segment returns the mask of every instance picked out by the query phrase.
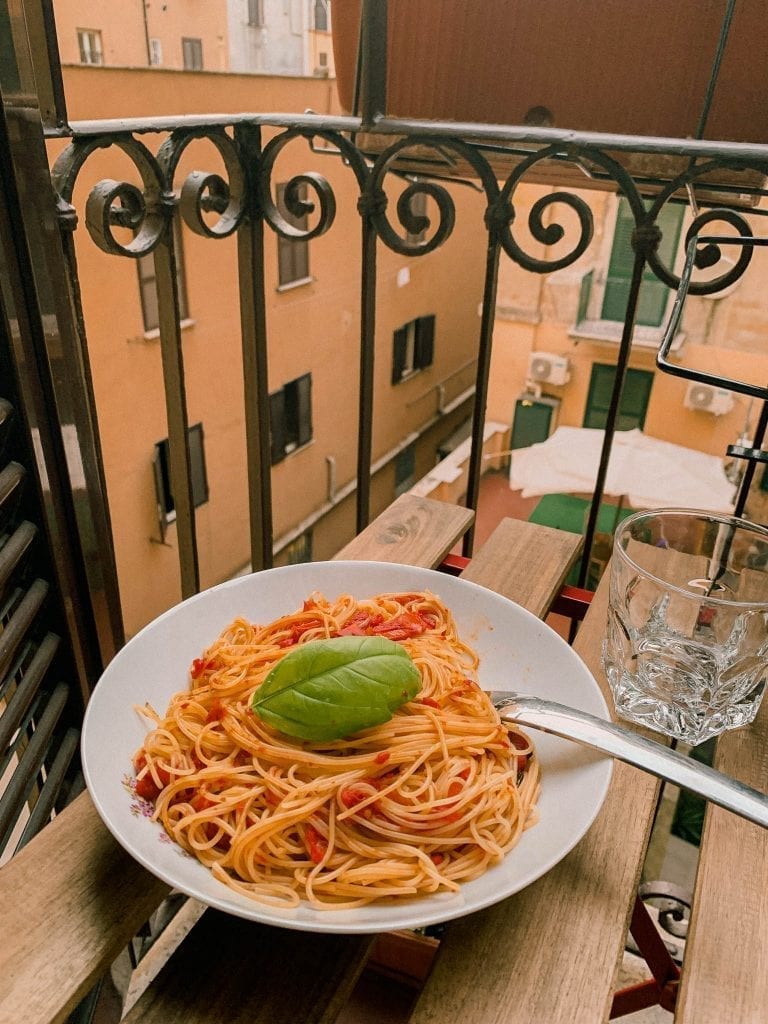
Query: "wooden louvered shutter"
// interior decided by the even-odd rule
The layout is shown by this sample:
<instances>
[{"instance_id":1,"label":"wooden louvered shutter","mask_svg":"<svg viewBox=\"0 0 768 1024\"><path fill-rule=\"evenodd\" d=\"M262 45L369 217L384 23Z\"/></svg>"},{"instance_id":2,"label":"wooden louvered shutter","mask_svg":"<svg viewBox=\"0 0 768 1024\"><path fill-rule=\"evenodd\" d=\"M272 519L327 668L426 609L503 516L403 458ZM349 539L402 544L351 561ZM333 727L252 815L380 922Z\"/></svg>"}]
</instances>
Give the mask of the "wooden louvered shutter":
<instances>
[{"instance_id":1,"label":"wooden louvered shutter","mask_svg":"<svg viewBox=\"0 0 768 1024\"><path fill-rule=\"evenodd\" d=\"M601 316L604 320L623 321L625 317L634 258L631 240L635 222L627 200L622 198L619 205L613 244L608 269ZM670 290L646 267L643 275L636 320L639 325L659 326L663 321ZM683 211L680 205L672 206L668 204L658 216L657 223L663 234L658 251L661 262L668 267L672 267L679 240Z\"/></svg>"},{"instance_id":2,"label":"wooden louvered shutter","mask_svg":"<svg viewBox=\"0 0 768 1024\"><path fill-rule=\"evenodd\" d=\"M653 372L629 369L626 376L616 425L619 430L639 429L643 428L653 380ZM583 427L603 429L606 424L616 370L616 366L604 364L594 364L593 366Z\"/></svg>"}]
</instances>

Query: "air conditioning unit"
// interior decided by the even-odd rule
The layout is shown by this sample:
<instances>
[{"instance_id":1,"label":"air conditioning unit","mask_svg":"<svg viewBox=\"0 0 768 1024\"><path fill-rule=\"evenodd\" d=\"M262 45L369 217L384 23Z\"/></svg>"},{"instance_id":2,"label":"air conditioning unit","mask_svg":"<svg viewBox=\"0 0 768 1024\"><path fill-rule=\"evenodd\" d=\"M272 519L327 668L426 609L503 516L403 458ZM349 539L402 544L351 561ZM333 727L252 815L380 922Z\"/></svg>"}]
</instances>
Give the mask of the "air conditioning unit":
<instances>
[{"instance_id":1,"label":"air conditioning unit","mask_svg":"<svg viewBox=\"0 0 768 1024\"><path fill-rule=\"evenodd\" d=\"M709 384L698 382L690 382L687 388L684 400L684 404L686 408L697 411L704 411L716 415L722 415L728 413L734 406L734 397L732 391Z\"/></svg>"},{"instance_id":2,"label":"air conditioning unit","mask_svg":"<svg viewBox=\"0 0 768 1024\"><path fill-rule=\"evenodd\" d=\"M564 385L570 381L570 364L567 357L541 352L531 353L528 366L528 379L533 382L554 385Z\"/></svg>"}]
</instances>

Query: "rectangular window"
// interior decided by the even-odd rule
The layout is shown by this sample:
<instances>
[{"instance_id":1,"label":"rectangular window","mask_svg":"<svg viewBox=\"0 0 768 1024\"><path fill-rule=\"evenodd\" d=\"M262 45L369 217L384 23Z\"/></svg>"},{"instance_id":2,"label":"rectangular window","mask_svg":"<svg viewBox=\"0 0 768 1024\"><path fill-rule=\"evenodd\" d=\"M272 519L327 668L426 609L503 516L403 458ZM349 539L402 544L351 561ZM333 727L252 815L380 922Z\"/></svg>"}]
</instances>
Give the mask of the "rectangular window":
<instances>
[{"instance_id":1,"label":"rectangular window","mask_svg":"<svg viewBox=\"0 0 768 1024\"><path fill-rule=\"evenodd\" d=\"M202 40L198 38L192 38L182 37L183 64L184 70L203 70L203 59Z\"/></svg>"},{"instance_id":2,"label":"rectangular window","mask_svg":"<svg viewBox=\"0 0 768 1024\"><path fill-rule=\"evenodd\" d=\"M609 261L601 315L604 320L623 321L625 317L634 261L634 251L631 245L631 238L635 228L635 220L627 199L621 198L618 209L613 244ZM645 326L661 326L665 316L670 290L646 265L643 275L638 301L636 323ZM659 258L665 266L672 267L677 249L684 211L683 205L670 203L662 208L656 222L663 234L658 251ZM645 201L646 208L650 207L650 201Z\"/></svg>"},{"instance_id":3,"label":"rectangular window","mask_svg":"<svg viewBox=\"0 0 768 1024\"><path fill-rule=\"evenodd\" d=\"M96 30L78 29L77 34L80 58L80 62L84 64L97 65L103 65L102 35L100 31Z\"/></svg>"},{"instance_id":4,"label":"rectangular window","mask_svg":"<svg viewBox=\"0 0 768 1024\"><path fill-rule=\"evenodd\" d=\"M413 320L394 331L393 350L392 383L396 384L417 371L432 365L434 352L435 315L427 315Z\"/></svg>"},{"instance_id":5,"label":"rectangular window","mask_svg":"<svg viewBox=\"0 0 768 1024\"><path fill-rule=\"evenodd\" d=\"M326 32L329 31L329 15L328 0L315 0L314 5L314 30Z\"/></svg>"},{"instance_id":6,"label":"rectangular window","mask_svg":"<svg viewBox=\"0 0 768 1024\"><path fill-rule=\"evenodd\" d=\"M309 242L302 240L295 240L278 235L278 282L281 287L310 279L309 262ZM285 184L278 184L277 189L277 203L280 213L291 226L301 230L308 230L308 218L306 214L297 216L288 210L285 203ZM302 200L306 199L306 187L301 185L299 195Z\"/></svg>"},{"instance_id":7,"label":"rectangular window","mask_svg":"<svg viewBox=\"0 0 768 1024\"><path fill-rule=\"evenodd\" d=\"M278 391L270 394L271 461L273 465L279 463L291 452L308 443L312 437L311 398L311 374L308 373L286 384Z\"/></svg>"},{"instance_id":8,"label":"rectangular window","mask_svg":"<svg viewBox=\"0 0 768 1024\"><path fill-rule=\"evenodd\" d=\"M164 525L176 520L175 504L171 486L169 440L166 438L155 445L153 464L158 511L161 521L161 531ZM188 433L193 504L195 508L208 501L209 496L204 449L204 439L202 422L189 427Z\"/></svg>"},{"instance_id":9,"label":"rectangular window","mask_svg":"<svg viewBox=\"0 0 768 1024\"><path fill-rule=\"evenodd\" d=\"M145 333L159 328L159 310L153 254L149 254L137 260L140 293ZM180 322L188 318L188 306L186 290L181 232L178 220L173 221L174 240L174 250L176 263L177 287Z\"/></svg>"},{"instance_id":10,"label":"rectangular window","mask_svg":"<svg viewBox=\"0 0 768 1024\"><path fill-rule=\"evenodd\" d=\"M411 215L419 217L426 217L427 209L427 198L425 192L417 192L413 196L409 204L409 208ZM409 243L414 244L421 243L426 238L426 229L423 228L419 231L414 233L410 231L406 233L406 239Z\"/></svg>"},{"instance_id":11,"label":"rectangular window","mask_svg":"<svg viewBox=\"0 0 768 1024\"><path fill-rule=\"evenodd\" d=\"M261 28L264 24L264 11L263 0L248 0L248 25Z\"/></svg>"},{"instance_id":12,"label":"rectangular window","mask_svg":"<svg viewBox=\"0 0 768 1024\"><path fill-rule=\"evenodd\" d=\"M642 429L644 425L654 374L649 371L627 369L616 426L618 430ZM594 364L592 370L583 427L605 429L616 372L616 366L608 364Z\"/></svg>"},{"instance_id":13,"label":"rectangular window","mask_svg":"<svg viewBox=\"0 0 768 1024\"><path fill-rule=\"evenodd\" d=\"M162 54L162 47L161 40L156 38L152 38L149 40L150 58L150 66L161 66L163 61Z\"/></svg>"},{"instance_id":14,"label":"rectangular window","mask_svg":"<svg viewBox=\"0 0 768 1024\"><path fill-rule=\"evenodd\" d=\"M284 548L281 554L281 561L284 560L284 564L292 565L310 562L312 561L312 531L308 530Z\"/></svg>"}]
</instances>

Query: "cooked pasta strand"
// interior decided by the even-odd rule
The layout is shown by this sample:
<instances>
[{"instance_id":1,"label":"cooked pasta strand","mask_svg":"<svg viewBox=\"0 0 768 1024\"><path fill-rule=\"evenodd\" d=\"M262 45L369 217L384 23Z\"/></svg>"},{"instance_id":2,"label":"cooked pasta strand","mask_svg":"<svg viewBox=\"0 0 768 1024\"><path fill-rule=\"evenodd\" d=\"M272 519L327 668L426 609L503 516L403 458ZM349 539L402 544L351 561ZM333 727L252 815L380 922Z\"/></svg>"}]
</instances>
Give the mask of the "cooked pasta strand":
<instances>
[{"instance_id":1,"label":"cooked pasta strand","mask_svg":"<svg viewBox=\"0 0 768 1024\"><path fill-rule=\"evenodd\" d=\"M134 760L137 794L154 803L154 816L177 843L211 869L216 879L251 899L291 907L303 900L318 908L338 909L456 889L501 860L537 820L536 804L540 786L538 761L531 740L516 727L504 724L477 682L478 657L458 635L452 613L433 593L385 594L362 600L344 594L333 601L315 592L299 610L261 627L237 618L191 666L189 690L174 695L164 716L148 706L137 710L153 725ZM399 708L389 722L333 742L312 743L285 736L265 724L251 709L251 697L277 662L295 645L346 634L386 636L404 645L422 675L418 697Z\"/></svg>"}]
</instances>

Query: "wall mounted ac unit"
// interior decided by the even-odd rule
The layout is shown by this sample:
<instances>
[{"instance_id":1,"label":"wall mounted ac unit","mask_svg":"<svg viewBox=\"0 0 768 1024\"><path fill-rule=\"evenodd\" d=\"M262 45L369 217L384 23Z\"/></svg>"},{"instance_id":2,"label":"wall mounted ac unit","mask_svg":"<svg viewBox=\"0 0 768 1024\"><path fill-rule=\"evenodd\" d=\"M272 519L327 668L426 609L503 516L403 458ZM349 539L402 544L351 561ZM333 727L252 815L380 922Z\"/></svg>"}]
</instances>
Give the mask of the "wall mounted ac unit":
<instances>
[{"instance_id":1,"label":"wall mounted ac unit","mask_svg":"<svg viewBox=\"0 0 768 1024\"><path fill-rule=\"evenodd\" d=\"M569 360L565 357L554 354L541 352L531 353L528 366L528 379L533 382L554 385L564 385L570 381L570 367Z\"/></svg>"},{"instance_id":2,"label":"wall mounted ac unit","mask_svg":"<svg viewBox=\"0 0 768 1024\"><path fill-rule=\"evenodd\" d=\"M690 382L687 388L684 400L685 407L692 410L708 412L715 415L722 415L728 413L734 406L734 395L729 390L705 383L697 382Z\"/></svg>"}]
</instances>

